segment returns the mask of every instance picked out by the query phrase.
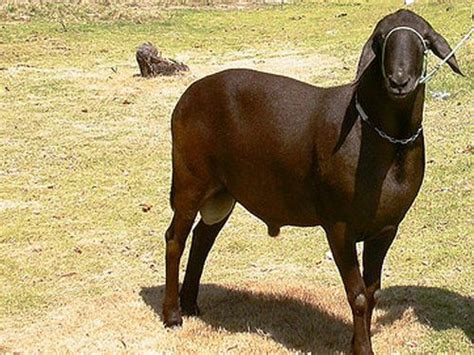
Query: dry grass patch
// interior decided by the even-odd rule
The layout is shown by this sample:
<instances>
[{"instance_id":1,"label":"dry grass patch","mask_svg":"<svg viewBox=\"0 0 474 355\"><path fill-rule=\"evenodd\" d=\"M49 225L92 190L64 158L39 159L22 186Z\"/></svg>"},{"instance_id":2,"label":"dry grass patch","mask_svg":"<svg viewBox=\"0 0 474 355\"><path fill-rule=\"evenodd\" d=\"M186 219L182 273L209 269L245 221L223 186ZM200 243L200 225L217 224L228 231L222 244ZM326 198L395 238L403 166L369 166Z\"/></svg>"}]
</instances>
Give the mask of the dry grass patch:
<instances>
[{"instance_id":1,"label":"dry grass patch","mask_svg":"<svg viewBox=\"0 0 474 355\"><path fill-rule=\"evenodd\" d=\"M201 289L200 302L203 314L200 318L186 316L183 329L165 329L161 323L161 304L165 287L144 287L111 293L86 302L78 300L72 304L60 306L44 318L18 328L16 333L0 333L4 348L16 351L35 352L39 351L98 352L134 351L142 352L153 351L199 353L243 352L247 353L309 351L318 353L337 352L347 352L352 332L351 319L343 291L338 287L324 288L306 285L290 286L286 283L276 282L245 282L238 286L234 284L204 284ZM427 326L422 322L410 302L395 298L391 289L385 292L381 309L376 311L373 340L376 352L386 353L405 346L416 348L421 338L427 331ZM394 290L405 295L410 294L410 287L408 291Z\"/></svg>"}]
</instances>

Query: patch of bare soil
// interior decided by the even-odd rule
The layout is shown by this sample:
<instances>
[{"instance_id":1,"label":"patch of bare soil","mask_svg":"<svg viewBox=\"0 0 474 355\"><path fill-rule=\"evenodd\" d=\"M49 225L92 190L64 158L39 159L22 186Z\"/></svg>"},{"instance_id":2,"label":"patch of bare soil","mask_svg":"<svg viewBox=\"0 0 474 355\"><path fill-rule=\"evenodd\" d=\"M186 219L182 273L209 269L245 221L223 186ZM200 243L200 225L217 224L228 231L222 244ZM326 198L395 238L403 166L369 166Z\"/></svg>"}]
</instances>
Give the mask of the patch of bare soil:
<instances>
[{"instance_id":1,"label":"patch of bare soil","mask_svg":"<svg viewBox=\"0 0 474 355\"><path fill-rule=\"evenodd\" d=\"M221 57L203 65L193 65L190 70L199 77L213 73L220 70L235 68L248 68L291 77L301 80L308 81L313 77L319 76L323 77L331 73L336 69L344 65L339 59L333 57L315 53L307 53L294 50L285 50L287 51L276 52L266 55L256 56L249 52L234 52L230 53L224 58Z\"/></svg>"},{"instance_id":2,"label":"patch of bare soil","mask_svg":"<svg viewBox=\"0 0 474 355\"><path fill-rule=\"evenodd\" d=\"M34 208L38 209L40 206L40 204L34 201L30 202L13 201L7 200L0 200L0 211L8 209L15 209L30 208Z\"/></svg>"}]
</instances>

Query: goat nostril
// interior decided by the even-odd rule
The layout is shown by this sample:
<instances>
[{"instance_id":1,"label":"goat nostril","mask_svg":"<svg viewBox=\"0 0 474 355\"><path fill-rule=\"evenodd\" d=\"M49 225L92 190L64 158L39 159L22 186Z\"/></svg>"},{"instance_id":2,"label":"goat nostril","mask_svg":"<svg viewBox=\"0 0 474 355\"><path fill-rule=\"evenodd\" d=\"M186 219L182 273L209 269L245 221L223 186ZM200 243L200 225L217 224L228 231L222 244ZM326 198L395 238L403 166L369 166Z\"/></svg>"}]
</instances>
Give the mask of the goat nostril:
<instances>
[{"instance_id":1,"label":"goat nostril","mask_svg":"<svg viewBox=\"0 0 474 355\"><path fill-rule=\"evenodd\" d=\"M401 88L405 87L408 83L409 82L409 78L395 78L392 76L390 76L388 77L390 85L391 86L395 88Z\"/></svg>"}]
</instances>

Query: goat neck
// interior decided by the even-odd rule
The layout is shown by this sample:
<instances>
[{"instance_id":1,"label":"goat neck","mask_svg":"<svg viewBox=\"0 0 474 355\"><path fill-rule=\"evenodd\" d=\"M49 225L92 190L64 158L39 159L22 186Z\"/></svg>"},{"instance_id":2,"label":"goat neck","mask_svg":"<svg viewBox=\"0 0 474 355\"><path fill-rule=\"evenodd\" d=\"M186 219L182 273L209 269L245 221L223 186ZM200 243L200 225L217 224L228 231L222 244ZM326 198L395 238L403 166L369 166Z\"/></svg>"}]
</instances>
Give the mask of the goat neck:
<instances>
[{"instance_id":1,"label":"goat neck","mask_svg":"<svg viewBox=\"0 0 474 355\"><path fill-rule=\"evenodd\" d=\"M367 114L372 123L387 134L396 138L405 138L409 137L415 133L422 123L424 97L425 95L425 84L419 84L414 91L410 93L404 98L395 98L389 95L386 89L383 77L378 65L374 62L361 77L356 87L356 91L359 102Z\"/></svg>"}]
</instances>

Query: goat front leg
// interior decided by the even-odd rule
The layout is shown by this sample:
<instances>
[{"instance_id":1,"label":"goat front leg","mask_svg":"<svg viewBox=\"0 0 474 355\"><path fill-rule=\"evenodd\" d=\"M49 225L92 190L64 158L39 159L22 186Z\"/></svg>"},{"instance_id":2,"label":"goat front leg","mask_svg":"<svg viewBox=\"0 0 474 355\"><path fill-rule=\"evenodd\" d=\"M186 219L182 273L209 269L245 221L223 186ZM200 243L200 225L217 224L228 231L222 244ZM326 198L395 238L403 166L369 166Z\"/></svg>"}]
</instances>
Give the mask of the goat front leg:
<instances>
[{"instance_id":1,"label":"goat front leg","mask_svg":"<svg viewBox=\"0 0 474 355\"><path fill-rule=\"evenodd\" d=\"M351 232L346 223L336 223L327 231L327 238L333 255L344 285L353 316L353 329L352 350L354 354L373 354L371 344L370 336L367 324L368 300L366 288L359 269L355 240L355 236Z\"/></svg>"},{"instance_id":2,"label":"goat front leg","mask_svg":"<svg viewBox=\"0 0 474 355\"><path fill-rule=\"evenodd\" d=\"M363 259L363 277L367 292L368 301L367 324L367 328L370 334L371 321L373 310L375 307L379 298L380 293L382 268L385 257L392 243L397 232L397 227L388 227L373 239L370 239L364 242Z\"/></svg>"}]
</instances>

